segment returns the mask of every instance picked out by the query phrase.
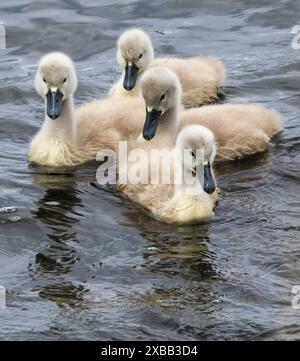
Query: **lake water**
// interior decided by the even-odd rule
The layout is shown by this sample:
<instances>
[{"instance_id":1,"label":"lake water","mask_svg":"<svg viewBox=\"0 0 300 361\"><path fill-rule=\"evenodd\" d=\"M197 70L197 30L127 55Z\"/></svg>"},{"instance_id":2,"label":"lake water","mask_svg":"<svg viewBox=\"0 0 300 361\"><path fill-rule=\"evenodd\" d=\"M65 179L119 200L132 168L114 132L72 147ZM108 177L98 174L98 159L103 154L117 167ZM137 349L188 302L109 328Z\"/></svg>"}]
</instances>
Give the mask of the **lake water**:
<instances>
[{"instance_id":1,"label":"lake water","mask_svg":"<svg viewBox=\"0 0 300 361\"><path fill-rule=\"evenodd\" d=\"M292 307L292 287L300 284L299 189L300 111L300 50L293 49L291 29L299 22L300 4L299 0L255 1L238 0L233 2L185 0L171 1L70 0L56 1L1 0L0 21L5 25L7 33L6 49L0 50L0 283L7 291L7 309L0 311L0 339L25 340L115 340L150 339L155 340L300 339L300 311ZM104 95L120 74L116 60L115 42L121 32L131 27L142 27L151 35L157 54L187 56L213 54L223 59L228 70L225 90L231 102L258 102L281 111L285 123L284 132L275 138L268 152L239 162L224 164L216 168L221 192L215 218L206 224L186 227L171 226L154 221L136 206L123 200L112 188L96 188L90 183L95 181L96 164L86 165L64 175L47 175L44 171L27 167L27 153L30 139L43 123L43 102L34 91L33 82L37 62L41 55L52 50L63 50L75 59L80 82L76 97L77 105Z\"/></svg>"}]
</instances>

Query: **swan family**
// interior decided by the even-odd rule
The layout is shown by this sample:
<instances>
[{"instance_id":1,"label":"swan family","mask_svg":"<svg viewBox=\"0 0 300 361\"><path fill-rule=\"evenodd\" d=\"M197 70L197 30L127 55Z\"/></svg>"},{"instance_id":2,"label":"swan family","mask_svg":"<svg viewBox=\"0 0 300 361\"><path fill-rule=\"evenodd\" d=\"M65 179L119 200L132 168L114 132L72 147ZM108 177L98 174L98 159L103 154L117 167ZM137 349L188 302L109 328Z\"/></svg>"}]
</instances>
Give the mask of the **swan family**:
<instances>
[{"instance_id":1,"label":"swan family","mask_svg":"<svg viewBox=\"0 0 300 361\"><path fill-rule=\"evenodd\" d=\"M124 141L133 155L126 163L119 164L118 170L120 174L126 175L134 169L143 174L143 182L137 177L136 181L127 182L120 176L115 188L130 200L138 204L149 212L151 216L160 221L177 224L199 223L213 216L218 196L218 189L213 169L214 161L233 161L267 150L271 138L282 130L281 116L277 111L257 104L238 104L220 103L224 98L225 67L222 61L214 57L197 57L185 59L173 58L155 58L151 39L143 30L131 29L121 35L117 43L117 59L122 70L121 78L112 87L105 98L91 101L78 107L74 107L74 96L77 86L77 76L74 64L68 55L58 52L49 53L40 58L35 79L35 87L38 94L45 100L45 116L43 125L31 141L28 156L30 162L50 167L75 166L95 158L99 151L111 150L115 152L117 158L121 158L119 143ZM161 181L167 173L169 181ZM159 154L163 158L154 158L154 154ZM169 157L169 163L164 162Z\"/></svg>"}]
</instances>

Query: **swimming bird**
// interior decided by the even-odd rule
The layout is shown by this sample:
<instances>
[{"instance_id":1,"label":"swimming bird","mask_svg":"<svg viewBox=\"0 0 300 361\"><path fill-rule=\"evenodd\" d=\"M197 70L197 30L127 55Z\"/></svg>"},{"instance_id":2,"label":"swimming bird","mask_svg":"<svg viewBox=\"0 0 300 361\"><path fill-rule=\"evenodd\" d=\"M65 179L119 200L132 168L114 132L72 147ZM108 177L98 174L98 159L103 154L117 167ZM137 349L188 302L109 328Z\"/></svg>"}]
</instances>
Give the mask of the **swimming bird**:
<instances>
[{"instance_id":1,"label":"swimming bird","mask_svg":"<svg viewBox=\"0 0 300 361\"><path fill-rule=\"evenodd\" d=\"M115 97L130 96L136 96L140 95L140 79L143 72L152 66L159 65L167 66L177 73L183 89L182 102L186 108L199 106L205 104L215 102L224 98L224 94L222 88L225 78L225 69L222 61L212 56L206 57L195 57L184 59L168 57L154 59L154 52L150 37L143 31L139 29L132 29L123 33L118 40L117 45L117 59L122 69L122 74L120 79L112 88L110 92L111 96Z\"/></svg>"},{"instance_id":2,"label":"swimming bird","mask_svg":"<svg viewBox=\"0 0 300 361\"><path fill-rule=\"evenodd\" d=\"M156 66L147 70L142 77L141 82L141 89L146 105L146 118L142 134L138 139L143 139L153 142L153 147L168 144L174 144L179 130L190 124L200 124L210 129L214 134L218 148L216 160L222 161L227 160L232 160L243 157L266 150L271 137L282 130L280 115L276 110L266 108L260 105L254 104L229 104L207 105L200 108L195 108L186 110L182 110L180 101L182 92L180 82L176 74L169 68L160 66Z\"/></svg>"},{"instance_id":3,"label":"swimming bird","mask_svg":"<svg viewBox=\"0 0 300 361\"><path fill-rule=\"evenodd\" d=\"M96 154L99 150L108 149L116 150L119 140L134 138L140 133L141 123L144 113L144 101L138 98L126 99L116 99L108 98L87 103L75 109L73 96L77 86L77 78L73 61L66 55L59 52L53 52L46 55L40 60L35 80L35 87L38 93L45 101L45 119L41 128L31 141L28 158L32 162L49 166L71 166L82 163L90 159L95 159Z\"/></svg>"},{"instance_id":4,"label":"swimming bird","mask_svg":"<svg viewBox=\"0 0 300 361\"><path fill-rule=\"evenodd\" d=\"M214 136L210 130L200 125L191 125L182 129L177 137L175 145L170 151L170 159L174 161L169 163L172 172L170 174L170 182L163 183L162 172L166 170L159 165L156 158L153 160L153 149L149 147L145 157L140 164L142 165L140 172L146 172L149 181L145 184L135 184L135 182L119 183L117 187L128 199L137 203L150 212L151 216L158 220L168 223L177 224L189 224L201 222L213 216L213 212L218 196L218 192L215 179L212 168L216 151ZM167 158L161 158L162 163L166 161ZM147 173L150 167L152 170L151 174ZM167 157L166 153L161 153L163 157ZM153 182L155 178L159 181L157 183ZM125 169L128 171L128 164ZM155 164L159 166L153 168ZM151 167L149 165L152 161Z\"/></svg>"}]
</instances>

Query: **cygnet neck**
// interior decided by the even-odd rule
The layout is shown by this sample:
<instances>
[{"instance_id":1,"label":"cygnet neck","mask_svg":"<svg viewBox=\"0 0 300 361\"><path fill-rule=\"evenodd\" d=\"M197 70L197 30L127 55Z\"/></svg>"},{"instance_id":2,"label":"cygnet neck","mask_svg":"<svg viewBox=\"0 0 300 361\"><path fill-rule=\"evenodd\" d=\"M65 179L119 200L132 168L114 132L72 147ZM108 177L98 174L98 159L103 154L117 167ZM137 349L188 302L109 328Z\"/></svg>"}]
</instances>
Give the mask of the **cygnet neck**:
<instances>
[{"instance_id":1,"label":"cygnet neck","mask_svg":"<svg viewBox=\"0 0 300 361\"><path fill-rule=\"evenodd\" d=\"M74 122L74 106L73 95L63 101L62 107L62 111L60 115L57 119L51 119L46 113L44 126L43 127L47 133L49 137L54 137L62 139L64 141L68 141L72 143L75 143L76 134Z\"/></svg>"},{"instance_id":2,"label":"cygnet neck","mask_svg":"<svg viewBox=\"0 0 300 361\"><path fill-rule=\"evenodd\" d=\"M166 144L170 145L174 145L177 136L179 123L179 105L177 104L165 111L161 117L157 131L157 133L155 137L158 142L161 140L166 142Z\"/></svg>"}]
</instances>

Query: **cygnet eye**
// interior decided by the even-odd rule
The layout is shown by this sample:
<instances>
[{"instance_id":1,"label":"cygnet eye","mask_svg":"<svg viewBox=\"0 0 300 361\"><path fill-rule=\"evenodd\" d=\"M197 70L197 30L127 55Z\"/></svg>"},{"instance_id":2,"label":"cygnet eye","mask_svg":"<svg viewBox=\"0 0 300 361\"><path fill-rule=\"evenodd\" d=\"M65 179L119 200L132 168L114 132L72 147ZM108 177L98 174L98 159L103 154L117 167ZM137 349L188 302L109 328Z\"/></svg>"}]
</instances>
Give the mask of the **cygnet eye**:
<instances>
[{"instance_id":1,"label":"cygnet eye","mask_svg":"<svg viewBox=\"0 0 300 361\"><path fill-rule=\"evenodd\" d=\"M194 151L190 151L192 152L190 153L193 158L197 157L196 156L195 152Z\"/></svg>"},{"instance_id":2,"label":"cygnet eye","mask_svg":"<svg viewBox=\"0 0 300 361\"><path fill-rule=\"evenodd\" d=\"M63 81L64 84L67 80L67 78L64 78Z\"/></svg>"},{"instance_id":3,"label":"cygnet eye","mask_svg":"<svg viewBox=\"0 0 300 361\"><path fill-rule=\"evenodd\" d=\"M140 54L138 59L141 59L143 55L143 53Z\"/></svg>"},{"instance_id":4,"label":"cygnet eye","mask_svg":"<svg viewBox=\"0 0 300 361\"><path fill-rule=\"evenodd\" d=\"M46 83L47 82L45 78L43 78L43 82Z\"/></svg>"},{"instance_id":5,"label":"cygnet eye","mask_svg":"<svg viewBox=\"0 0 300 361\"><path fill-rule=\"evenodd\" d=\"M165 94L164 94L160 97L160 101L161 101L165 98Z\"/></svg>"}]
</instances>

